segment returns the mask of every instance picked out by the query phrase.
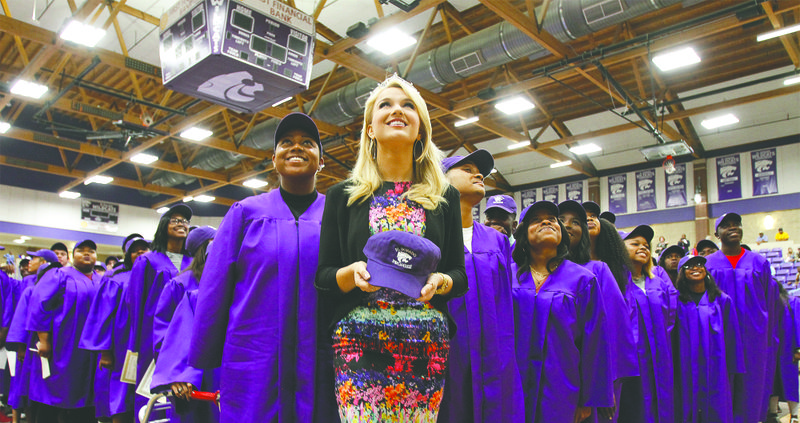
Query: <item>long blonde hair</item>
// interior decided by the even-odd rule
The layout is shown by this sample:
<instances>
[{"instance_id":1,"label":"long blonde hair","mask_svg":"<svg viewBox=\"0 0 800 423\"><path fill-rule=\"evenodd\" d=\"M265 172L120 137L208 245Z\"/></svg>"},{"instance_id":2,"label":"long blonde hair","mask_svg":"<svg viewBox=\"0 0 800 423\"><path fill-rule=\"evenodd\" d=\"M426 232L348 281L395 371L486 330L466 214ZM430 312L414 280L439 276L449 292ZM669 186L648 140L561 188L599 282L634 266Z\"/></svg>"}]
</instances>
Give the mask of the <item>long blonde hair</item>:
<instances>
[{"instance_id":1,"label":"long blonde hair","mask_svg":"<svg viewBox=\"0 0 800 423\"><path fill-rule=\"evenodd\" d=\"M362 130L356 163L348 180L350 183L346 191L349 195L348 206L365 201L382 185L383 181L376 161L372 156L372 151L377 148L376 140L369 138L366 130L372 121L374 105L379 94L384 90L391 87L401 88L412 101L419 115L421 123L421 141L423 145L422 153L415 160L414 166L413 183L411 189L403 195L407 199L417 202L424 208L430 210L436 210L440 203L446 202L443 195L448 185L446 178L440 167L443 154L432 141L432 130L429 113L425 101L413 85L395 74L388 78L372 91L366 103Z\"/></svg>"}]
</instances>

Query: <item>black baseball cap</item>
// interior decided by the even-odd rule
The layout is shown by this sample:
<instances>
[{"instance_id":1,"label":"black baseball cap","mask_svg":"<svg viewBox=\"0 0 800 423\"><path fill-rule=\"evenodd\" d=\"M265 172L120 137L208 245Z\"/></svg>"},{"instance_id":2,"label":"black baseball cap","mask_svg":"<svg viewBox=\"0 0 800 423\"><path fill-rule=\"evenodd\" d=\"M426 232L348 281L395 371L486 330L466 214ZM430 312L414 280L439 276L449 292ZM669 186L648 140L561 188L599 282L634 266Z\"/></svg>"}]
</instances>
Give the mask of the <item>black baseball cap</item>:
<instances>
[{"instance_id":1,"label":"black baseball cap","mask_svg":"<svg viewBox=\"0 0 800 423\"><path fill-rule=\"evenodd\" d=\"M322 155L323 149L318 128L312 118L301 112L292 112L283 117L276 128L274 136L274 147L276 147L279 140L289 131L297 129L302 130L310 135L316 142L320 151L320 155Z\"/></svg>"}]
</instances>

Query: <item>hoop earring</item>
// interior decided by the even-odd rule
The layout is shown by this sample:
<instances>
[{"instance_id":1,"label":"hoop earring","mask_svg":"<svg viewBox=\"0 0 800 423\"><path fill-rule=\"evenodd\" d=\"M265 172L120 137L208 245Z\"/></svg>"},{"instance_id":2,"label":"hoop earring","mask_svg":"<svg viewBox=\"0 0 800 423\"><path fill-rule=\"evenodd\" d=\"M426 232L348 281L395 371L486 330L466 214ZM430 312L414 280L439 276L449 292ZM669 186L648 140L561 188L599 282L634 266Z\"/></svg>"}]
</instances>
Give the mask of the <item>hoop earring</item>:
<instances>
[{"instance_id":1,"label":"hoop earring","mask_svg":"<svg viewBox=\"0 0 800 423\"><path fill-rule=\"evenodd\" d=\"M370 138L370 143L371 147L370 148L371 152L370 152L372 160L377 160L377 144L374 138Z\"/></svg>"},{"instance_id":2,"label":"hoop earring","mask_svg":"<svg viewBox=\"0 0 800 423\"><path fill-rule=\"evenodd\" d=\"M419 161L422 155L423 149L423 144L421 140L417 139L414 143L413 151L413 155L414 161Z\"/></svg>"}]
</instances>

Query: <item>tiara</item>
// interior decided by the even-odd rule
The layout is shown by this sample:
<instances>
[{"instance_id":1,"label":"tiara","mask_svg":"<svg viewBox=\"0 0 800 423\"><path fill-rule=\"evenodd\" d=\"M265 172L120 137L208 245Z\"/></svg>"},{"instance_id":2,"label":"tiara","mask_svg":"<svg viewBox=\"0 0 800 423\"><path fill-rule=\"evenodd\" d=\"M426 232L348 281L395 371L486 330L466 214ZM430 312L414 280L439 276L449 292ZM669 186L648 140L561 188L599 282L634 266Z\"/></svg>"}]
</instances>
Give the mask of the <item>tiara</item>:
<instances>
[{"instance_id":1,"label":"tiara","mask_svg":"<svg viewBox=\"0 0 800 423\"><path fill-rule=\"evenodd\" d=\"M376 95L380 91L388 86L392 83L398 81L406 84L415 92L419 95L419 91L415 87L413 83L401 77L395 72L394 73L381 82L370 92L370 96Z\"/></svg>"}]
</instances>

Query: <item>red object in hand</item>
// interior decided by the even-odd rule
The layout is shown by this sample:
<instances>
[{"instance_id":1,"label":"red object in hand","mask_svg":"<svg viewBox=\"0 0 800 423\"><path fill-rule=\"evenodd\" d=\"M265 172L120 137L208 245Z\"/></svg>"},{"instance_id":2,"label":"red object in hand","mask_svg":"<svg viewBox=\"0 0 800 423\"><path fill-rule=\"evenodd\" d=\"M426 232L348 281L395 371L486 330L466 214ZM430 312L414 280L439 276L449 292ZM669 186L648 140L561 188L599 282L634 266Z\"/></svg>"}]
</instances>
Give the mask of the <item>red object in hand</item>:
<instances>
[{"instance_id":1,"label":"red object in hand","mask_svg":"<svg viewBox=\"0 0 800 423\"><path fill-rule=\"evenodd\" d=\"M218 406L219 406L219 391L214 392L192 391L191 393L191 397L196 400L206 401L207 402L211 402Z\"/></svg>"}]
</instances>

